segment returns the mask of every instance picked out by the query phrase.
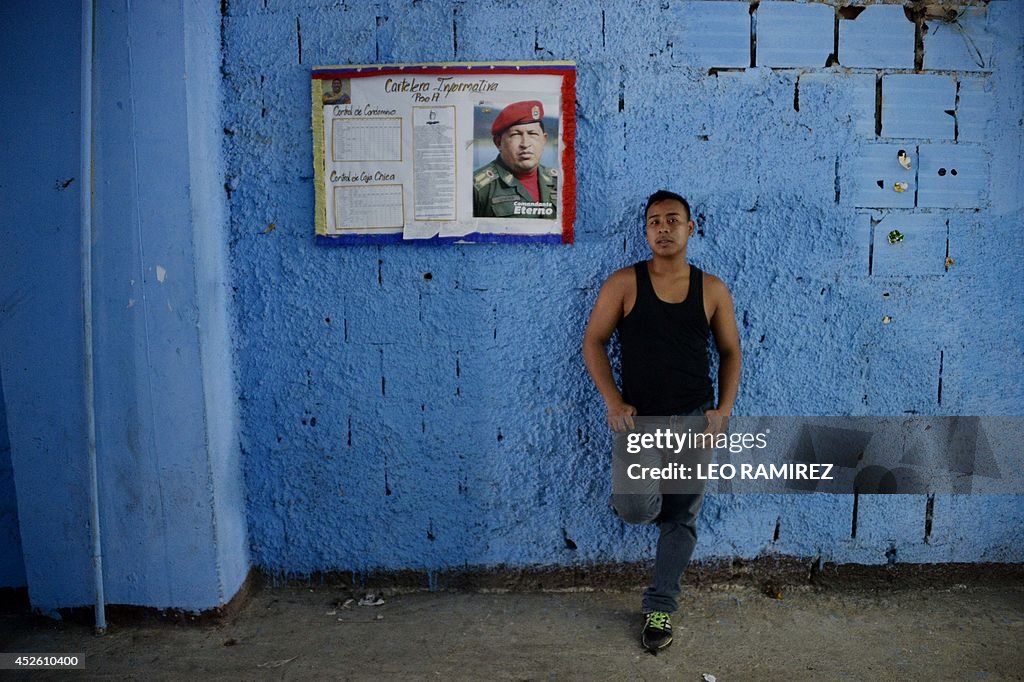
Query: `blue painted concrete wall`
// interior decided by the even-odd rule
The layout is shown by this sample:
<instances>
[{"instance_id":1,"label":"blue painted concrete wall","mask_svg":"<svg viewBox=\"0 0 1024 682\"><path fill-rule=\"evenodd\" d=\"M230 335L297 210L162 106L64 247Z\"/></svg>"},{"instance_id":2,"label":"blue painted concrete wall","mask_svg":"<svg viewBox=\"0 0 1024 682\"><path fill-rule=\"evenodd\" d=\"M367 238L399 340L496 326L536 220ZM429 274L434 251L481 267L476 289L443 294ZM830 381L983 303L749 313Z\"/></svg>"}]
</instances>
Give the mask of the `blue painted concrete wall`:
<instances>
[{"instance_id":1,"label":"blue painted concrete wall","mask_svg":"<svg viewBox=\"0 0 1024 682\"><path fill-rule=\"evenodd\" d=\"M244 509L227 307L225 207L221 145L219 7L200 0L177 3L96 2L93 71L92 292L100 522L103 538L104 580L107 603L197 609L221 606L235 595L250 567ZM79 200L89 186L80 175L81 6L60 13L35 2L6 3L1 11L6 91L0 118L6 162L0 176L5 196L0 215L0 279L2 371L27 583L33 607L41 611L93 604L85 411L83 304Z\"/></svg>"},{"instance_id":2,"label":"blue painted concrete wall","mask_svg":"<svg viewBox=\"0 0 1024 682\"><path fill-rule=\"evenodd\" d=\"M91 602L86 459L86 428L83 404L82 310L79 226L79 147L80 15L78 7L59 15L43 8L33 9L26 3L5 3L0 11L0 59L5 65L5 96L0 111L0 124L5 130L0 178L6 200L0 203L0 299L3 303L0 336L2 378L26 577L30 598L48 608L68 603L83 604ZM54 101L55 83L61 95ZM38 69L48 77L37 78Z\"/></svg>"},{"instance_id":3,"label":"blue painted concrete wall","mask_svg":"<svg viewBox=\"0 0 1024 682\"><path fill-rule=\"evenodd\" d=\"M699 230L690 258L732 286L745 350L740 414L1022 414L1024 298L1016 260L1024 245L1021 169L1024 7L1004 0L972 5L956 26L930 21L918 74L905 17L880 5L848 20L821 3L733 2L595 3L293 0L213 3L188 0L149 4L97 3L95 231L97 402L102 520L110 602L206 609L232 597L251 562L277 573L583 564L646 559L652 553L653 529L626 528L609 513L609 434L579 353L580 336L598 287L610 271L646 256L639 214L645 195L662 186L688 195ZM577 243L570 247L314 247L309 73L313 64L566 59L578 61ZM19 1L0 8L5 95L0 101L5 201L0 206L0 368L23 554L24 582L39 610L90 604L79 254L79 16ZM853 497L714 496L704 507L697 558L784 554L844 562L1023 561L1024 502L1016 496L935 496L930 536L925 538L926 497L860 497L852 538ZM887 250L881 230L902 220L909 238L903 250ZM914 172L891 165L897 149L910 150ZM840 65L825 68L837 40ZM905 177L907 193L884 191Z\"/></svg>"},{"instance_id":4,"label":"blue painted concrete wall","mask_svg":"<svg viewBox=\"0 0 1024 682\"><path fill-rule=\"evenodd\" d=\"M1022 6L996 1L964 18L964 32L985 49L980 66L968 59L955 27L930 25L923 59L942 71L914 75L914 27L899 8L872 7L851 21L824 4L729 2L417 2L231 1L224 22L225 128L238 366L250 532L255 563L276 572L554 565L641 560L651 555L653 530L626 528L609 513L609 440L601 402L585 374L578 345L597 287L612 270L646 256L639 215L645 196L664 186L690 197L700 236L691 242L691 260L729 282L736 300L745 355L738 414L1021 414L1024 403L1021 336L1024 308L1017 259L1024 246L1021 198ZM314 247L309 71L319 64L572 59L578 61L577 243L570 247ZM1020 497L935 497L932 534L925 540L926 497L860 498L856 538L851 536L853 497L719 496L705 505L697 559L777 553L849 562L913 561L1023 561L1024 504ZM966 154L962 204L924 201L940 177L914 177L910 193L873 195L878 145L910 149L924 173L925 156ZM873 252L874 229L888 216L931 214L942 226L940 263ZM940 82L954 94L953 116L931 106L875 109L877 82ZM826 68L837 34L843 65ZM926 232L920 253L934 253ZM946 241L955 265L944 267Z\"/></svg>"}]
</instances>

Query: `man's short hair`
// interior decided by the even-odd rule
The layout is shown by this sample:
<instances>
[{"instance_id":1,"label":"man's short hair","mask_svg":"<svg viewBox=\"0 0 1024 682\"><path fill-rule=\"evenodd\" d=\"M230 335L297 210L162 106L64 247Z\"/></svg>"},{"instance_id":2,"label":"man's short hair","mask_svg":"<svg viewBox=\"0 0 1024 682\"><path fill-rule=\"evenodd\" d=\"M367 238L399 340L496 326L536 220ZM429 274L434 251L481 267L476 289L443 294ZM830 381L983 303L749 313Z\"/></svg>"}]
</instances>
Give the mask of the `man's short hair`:
<instances>
[{"instance_id":1,"label":"man's short hair","mask_svg":"<svg viewBox=\"0 0 1024 682\"><path fill-rule=\"evenodd\" d=\"M646 224L647 213L653 204L661 201L672 200L680 202L686 210L687 220L691 219L690 207L686 199L678 194L667 190L659 190L650 195L646 203L643 216L644 222Z\"/></svg>"}]
</instances>

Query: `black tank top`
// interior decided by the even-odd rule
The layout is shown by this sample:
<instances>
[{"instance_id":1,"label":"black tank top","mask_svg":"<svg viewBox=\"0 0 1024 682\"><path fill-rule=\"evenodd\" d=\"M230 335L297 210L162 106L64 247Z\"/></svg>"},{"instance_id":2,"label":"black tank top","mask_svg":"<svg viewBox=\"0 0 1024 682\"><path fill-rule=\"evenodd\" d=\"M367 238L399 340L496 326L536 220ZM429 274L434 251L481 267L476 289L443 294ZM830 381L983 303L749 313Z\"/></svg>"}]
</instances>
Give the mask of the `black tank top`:
<instances>
[{"instance_id":1,"label":"black tank top","mask_svg":"<svg viewBox=\"0 0 1024 682\"><path fill-rule=\"evenodd\" d=\"M621 376L624 400L638 409L639 416L665 416L686 413L713 399L713 388L710 378L708 350L709 328L703 301L703 272L691 264L687 297L682 303L666 303L658 298L652 286L647 261L634 264L637 292L635 306L617 325L621 349Z\"/></svg>"}]
</instances>

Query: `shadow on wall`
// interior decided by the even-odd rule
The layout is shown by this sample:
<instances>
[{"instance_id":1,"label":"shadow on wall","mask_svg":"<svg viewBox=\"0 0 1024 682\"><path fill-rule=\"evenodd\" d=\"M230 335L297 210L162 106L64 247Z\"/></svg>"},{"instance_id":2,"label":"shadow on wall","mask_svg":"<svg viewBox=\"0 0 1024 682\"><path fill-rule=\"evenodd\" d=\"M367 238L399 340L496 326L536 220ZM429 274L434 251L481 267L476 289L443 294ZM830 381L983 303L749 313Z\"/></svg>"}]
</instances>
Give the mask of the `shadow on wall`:
<instances>
[{"instance_id":1,"label":"shadow on wall","mask_svg":"<svg viewBox=\"0 0 1024 682\"><path fill-rule=\"evenodd\" d=\"M0 590L7 588L20 588L26 586L26 582L18 518L16 492L14 483L10 444L8 436L6 412L2 381L0 381Z\"/></svg>"}]
</instances>

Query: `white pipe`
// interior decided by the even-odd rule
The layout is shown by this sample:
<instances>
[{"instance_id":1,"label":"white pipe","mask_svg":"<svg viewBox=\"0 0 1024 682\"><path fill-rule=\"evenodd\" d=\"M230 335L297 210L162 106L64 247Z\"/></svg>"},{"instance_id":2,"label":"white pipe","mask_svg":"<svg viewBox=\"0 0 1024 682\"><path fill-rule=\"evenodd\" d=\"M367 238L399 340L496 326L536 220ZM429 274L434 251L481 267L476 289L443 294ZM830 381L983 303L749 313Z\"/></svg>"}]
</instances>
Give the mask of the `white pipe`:
<instances>
[{"instance_id":1,"label":"white pipe","mask_svg":"<svg viewBox=\"0 0 1024 682\"><path fill-rule=\"evenodd\" d=\"M81 190L80 194L82 295L84 336L84 363L85 405L88 439L89 492L92 551L92 567L95 586L95 629L97 634L104 634L106 630L105 607L101 544L95 414L95 398L93 348L92 287L92 221L93 201L92 110L94 19L93 0L82 0L81 72Z\"/></svg>"}]
</instances>

